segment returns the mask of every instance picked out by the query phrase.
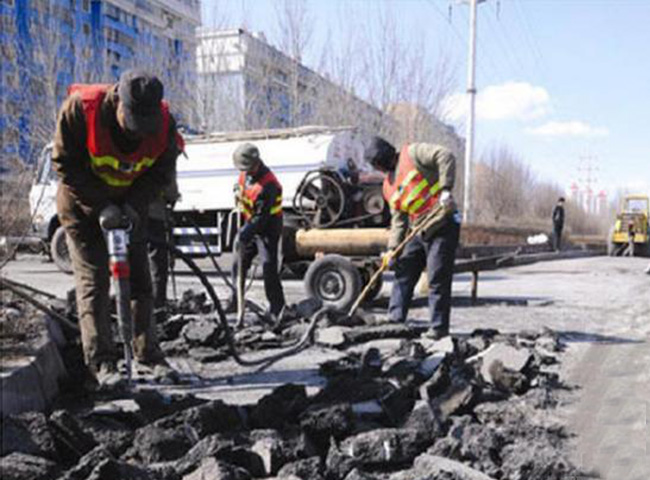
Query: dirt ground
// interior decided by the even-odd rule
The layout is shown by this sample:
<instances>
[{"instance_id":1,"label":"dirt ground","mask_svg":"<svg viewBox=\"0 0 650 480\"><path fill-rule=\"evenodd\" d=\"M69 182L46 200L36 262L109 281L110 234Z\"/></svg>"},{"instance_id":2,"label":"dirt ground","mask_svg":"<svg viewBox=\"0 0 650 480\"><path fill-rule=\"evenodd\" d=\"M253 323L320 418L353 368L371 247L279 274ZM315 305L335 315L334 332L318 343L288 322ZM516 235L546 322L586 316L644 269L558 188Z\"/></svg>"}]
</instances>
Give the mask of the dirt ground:
<instances>
[{"instance_id":1,"label":"dirt ground","mask_svg":"<svg viewBox=\"0 0 650 480\"><path fill-rule=\"evenodd\" d=\"M575 463L584 470L596 472L604 479L644 480L650 478L649 433L647 423L650 376L650 276L643 273L648 259L595 257L542 263L481 274L479 285L479 303L473 306L469 301L470 275L458 275L454 282L454 309L452 317L452 334L465 334L477 328L494 328L506 333L548 327L560 333L569 346L562 364L561 376L570 389L559 411L565 424L573 435L571 454ZM41 257L23 255L3 269L2 274L14 280L24 282L60 296L73 286L72 277L59 273L53 264L43 262ZM284 282L288 301L299 301L304 291L300 280L288 280ZM197 281L182 273L177 279L178 292L188 288L200 289ZM415 319L426 319L426 302L417 302L411 316ZM256 282L251 293L251 297L263 303L261 283ZM389 294L391 283L389 277L384 285L383 298ZM379 315L382 309L378 305L373 311Z\"/></svg>"}]
</instances>

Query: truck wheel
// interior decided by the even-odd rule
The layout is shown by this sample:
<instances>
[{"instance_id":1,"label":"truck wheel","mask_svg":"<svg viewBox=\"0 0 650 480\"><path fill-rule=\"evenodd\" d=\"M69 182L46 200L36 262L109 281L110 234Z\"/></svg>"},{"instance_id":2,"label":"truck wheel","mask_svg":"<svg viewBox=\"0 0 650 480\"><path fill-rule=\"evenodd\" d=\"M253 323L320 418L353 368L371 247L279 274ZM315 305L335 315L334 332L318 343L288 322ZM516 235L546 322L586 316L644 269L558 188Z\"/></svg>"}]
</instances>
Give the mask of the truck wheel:
<instances>
[{"instance_id":1,"label":"truck wheel","mask_svg":"<svg viewBox=\"0 0 650 480\"><path fill-rule=\"evenodd\" d=\"M316 260L310 265L305 276L304 283L308 296L320 299L325 305L344 312L350 308L360 293L362 287L361 276L357 268L349 260L342 256L330 254Z\"/></svg>"},{"instance_id":2,"label":"truck wheel","mask_svg":"<svg viewBox=\"0 0 650 480\"><path fill-rule=\"evenodd\" d=\"M71 274L72 270L68 247L67 244L65 231L63 227L59 225L53 236L50 245L50 253L53 260L59 269L65 273Z\"/></svg>"}]
</instances>

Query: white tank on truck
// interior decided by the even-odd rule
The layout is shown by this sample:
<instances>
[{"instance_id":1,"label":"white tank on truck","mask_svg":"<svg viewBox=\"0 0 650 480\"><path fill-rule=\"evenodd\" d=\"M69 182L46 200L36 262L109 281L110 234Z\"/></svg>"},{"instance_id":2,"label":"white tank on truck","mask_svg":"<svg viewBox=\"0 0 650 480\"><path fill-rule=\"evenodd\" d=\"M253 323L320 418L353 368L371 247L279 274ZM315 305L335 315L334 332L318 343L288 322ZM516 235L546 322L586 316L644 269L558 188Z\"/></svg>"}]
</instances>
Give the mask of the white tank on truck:
<instances>
[{"instance_id":1,"label":"white tank on truck","mask_svg":"<svg viewBox=\"0 0 650 480\"><path fill-rule=\"evenodd\" d=\"M181 198L174 207L176 222L174 234L178 247L188 254L207 254L206 245L196 232L199 227L211 251L217 253L231 249L234 230L234 188L240 173L233 165L232 156L237 147L248 142L257 146L263 161L275 173L283 188L283 209L285 226L299 228L326 228L334 226L377 226L386 223L385 205L381 193L381 178L363 159L363 138L353 127L302 127L291 129L221 133L186 138L185 155L178 158L177 175Z\"/></svg>"}]
</instances>

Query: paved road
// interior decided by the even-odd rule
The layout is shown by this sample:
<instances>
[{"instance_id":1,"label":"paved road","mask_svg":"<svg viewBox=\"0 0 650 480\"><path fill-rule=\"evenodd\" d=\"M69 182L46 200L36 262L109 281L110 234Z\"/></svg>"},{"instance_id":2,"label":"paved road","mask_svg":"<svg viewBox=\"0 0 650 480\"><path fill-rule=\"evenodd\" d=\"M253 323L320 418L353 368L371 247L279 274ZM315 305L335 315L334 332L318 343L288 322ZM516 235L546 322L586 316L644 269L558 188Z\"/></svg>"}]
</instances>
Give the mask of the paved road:
<instances>
[{"instance_id":1,"label":"paved road","mask_svg":"<svg viewBox=\"0 0 650 480\"><path fill-rule=\"evenodd\" d=\"M481 274L479 287L480 305L472 306L469 301L469 275L458 275L454 282L453 333L466 333L480 327L496 328L506 332L540 328L546 326L563 333L569 345L562 368L562 375L567 384L577 387L571 395L571 401L561 411L569 430L575 434L574 460L586 469L598 471L605 480L646 480L650 478L649 435L647 422L650 381L650 276L643 274L647 259L595 257L583 259L553 261ZM53 264L43 263L39 257L22 256L3 270L2 274L62 296L72 285L72 278L57 272ZM331 351L308 350L310 354L292 359L264 378L247 375L249 380L270 386L294 377L309 375L315 357L332 355ZM286 280L284 286L290 301L298 301L305 292L300 280ZM199 287L196 281L185 274L178 278L179 290ZM262 302L263 296L260 283L256 282L252 290L252 297ZM412 318L426 318L426 306L412 309ZM211 391L224 390L224 383L217 378L212 386L206 387ZM387 281L382 294L385 298L391 286ZM242 370L232 365L233 372L245 375ZM225 294L226 290L221 286L218 293Z\"/></svg>"}]
</instances>

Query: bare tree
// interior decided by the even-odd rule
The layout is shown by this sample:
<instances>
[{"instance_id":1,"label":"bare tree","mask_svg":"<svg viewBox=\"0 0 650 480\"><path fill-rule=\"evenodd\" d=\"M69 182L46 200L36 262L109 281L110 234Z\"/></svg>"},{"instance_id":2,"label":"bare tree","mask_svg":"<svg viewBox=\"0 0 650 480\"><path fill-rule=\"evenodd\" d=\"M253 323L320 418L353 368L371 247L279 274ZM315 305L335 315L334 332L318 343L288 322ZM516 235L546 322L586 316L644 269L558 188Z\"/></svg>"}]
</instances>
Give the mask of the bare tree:
<instances>
[{"instance_id":1,"label":"bare tree","mask_svg":"<svg viewBox=\"0 0 650 480\"><path fill-rule=\"evenodd\" d=\"M27 232L30 226L28 192L35 173L33 164L43 147L53 139L59 105L67 94L68 82L62 79L61 72L68 72L72 81L100 80L93 65L102 66L105 59L103 53L94 57L89 44L82 42L74 42L69 32L73 25L71 10L51 0L34 1L35 20L29 23L27 31L13 37L14 41L3 43L3 54L15 61L16 71L4 75L2 81L18 95L2 104L3 116L11 121L2 129L3 135L2 142L5 147L13 146L14 154L3 156L2 165L7 167L8 173L0 182L0 201L1 233L20 236Z\"/></svg>"},{"instance_id":2,"label":"bare tree","mask_svg":"<svg viewBox=\"0 0 650 480\"><path fill-rule=\"evenodd\" d=\"M519 218L528 210L528 194L535 182L532 172L508 146L501 145L490 149L481 161L487 168L482 179L485 189L478 204L482 206L482 213L489 215L496 222L503 217Z\"/></svg>"},{"instance_id":3,"label":"bare tree","mask_svg":"<svg viewBox=\"0 0 650 480\"><path fill-rule=\"evenodd\" d=\"M279 49L290 57L288 82L289 112L288 125L293 126L299 125L308 114L307 108L308 100L308 87L305 83L305 74L301 75L302 62L307 50L310 46L314 24L313 18L310 14L305 0L283 0L275 4L278 31Z\"/></svg>"}]
</instances>

